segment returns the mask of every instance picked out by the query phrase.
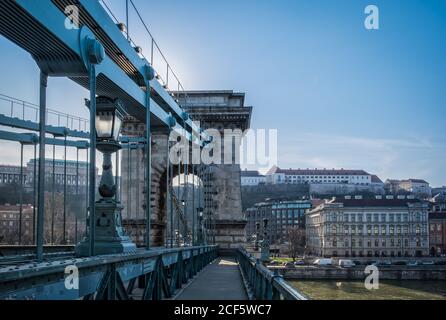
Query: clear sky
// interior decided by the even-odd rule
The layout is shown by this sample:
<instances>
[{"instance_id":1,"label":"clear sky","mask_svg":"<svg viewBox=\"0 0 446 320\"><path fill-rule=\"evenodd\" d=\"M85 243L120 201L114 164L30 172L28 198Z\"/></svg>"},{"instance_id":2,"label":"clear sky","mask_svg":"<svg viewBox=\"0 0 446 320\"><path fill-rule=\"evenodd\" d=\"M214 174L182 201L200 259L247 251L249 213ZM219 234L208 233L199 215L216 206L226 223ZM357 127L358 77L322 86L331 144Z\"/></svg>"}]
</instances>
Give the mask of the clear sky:
<instances>
[{"instance_id":1,"label":"clear sky","mask_svg":"<svg viewBox=\"0 0 446 320\"><path fill-rule=\"evenodd\" d=\"M446 74L446 0L346 0L342 1L326 0L230 0L220 1L198 0L170 0L156 1L134 0L168 59L187 89L230 89L247 93L247 104L254 107L252 128L279 129L278 165L285 168L343 168L362 169L379 175L383 180L389 178L423 178L435 186L446 184L446 140L444 129L446 100L444 78ZM38 101L38 75L36 67L30 56L0 37L1 58L0 63L0 92L34 102ZM86 111L82 104L87 92L66 79L51 79L49 90L49 105L63 111L86 116ZM364 25L364 8L371 3L380 8L380 30L365 30ZM149 42L144 38L141 24L134 23L129 26L131 37L149 54ZM118 17L124 21L124 0L106 0Z\"/></svg>"}]
</instances>

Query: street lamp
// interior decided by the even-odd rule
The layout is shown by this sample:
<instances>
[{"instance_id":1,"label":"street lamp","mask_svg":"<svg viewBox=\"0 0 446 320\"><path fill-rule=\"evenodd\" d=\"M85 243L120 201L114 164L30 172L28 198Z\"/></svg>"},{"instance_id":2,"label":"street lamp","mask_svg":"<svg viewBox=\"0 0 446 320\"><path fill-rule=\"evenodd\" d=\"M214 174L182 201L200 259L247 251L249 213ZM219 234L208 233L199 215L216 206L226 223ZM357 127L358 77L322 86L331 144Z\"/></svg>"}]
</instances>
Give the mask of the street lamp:
<instances>
[{"instance_id":1,"label":"street lamp","mask_svg":"<svg viewBox=\"0 0 446 320\"><path fill-rule=\"evenodd\" d=\"M259 242L260 232L259 234L260 226L260 222L256 222L255 224L256 230L256 232L255 249L254 247L255 251L258 251L259 249Z\"/></svg>"},{"instance_id":2,"label":"street lamp","mask_svg":"<svg viewBox=\"0 0 446 320\"><path fill-rule=\"evenodd\" d=\"M261 247L261 257L260 259L263 263L267 263L270 259L270 244L269 242L267 229L268 223L268 219L264 218L263 221L263 229L264 233L262 242Z\"/></svg>"},{"instance_id":3,"label":"street lamp","mask_svg":"<svg viewBox=\"0 0 446 320\"><path fill-rule=\"evenodd\" d=\"M200 245L202 245L204 241L203 222L203 208L199 207L201 208L196 209L198 210L198 224L199 228L198 233L198 238L197 240Z\"/></svg>"},{"instance_id":4,"label":"street lamp","mask_svg":"<svg viewBox=\"0 0 446 320\"><path fill-rule=\"evenodd\" d=\"M103 155L102 175L99 185L99 193L101 197L95 204L95 217L89 217L89 219L95 219L94 253L99 254L110 254L130 252L136 250L136 246L126 234L122 225L121 212L124 208L114 197L116 193L116 181L113 176L112 163L112 154L121 149L118 140L123 118L126 113L124 106L120 100L106 97L96 97L96 103L97 109L95 118L96 140L97 140L96 147ZM76 252L79 256L85 256L89 254L89 241L88 236L82 242L77 245ZM89 106L88 100L85 105Z\"/></svg>"}]
</instances>

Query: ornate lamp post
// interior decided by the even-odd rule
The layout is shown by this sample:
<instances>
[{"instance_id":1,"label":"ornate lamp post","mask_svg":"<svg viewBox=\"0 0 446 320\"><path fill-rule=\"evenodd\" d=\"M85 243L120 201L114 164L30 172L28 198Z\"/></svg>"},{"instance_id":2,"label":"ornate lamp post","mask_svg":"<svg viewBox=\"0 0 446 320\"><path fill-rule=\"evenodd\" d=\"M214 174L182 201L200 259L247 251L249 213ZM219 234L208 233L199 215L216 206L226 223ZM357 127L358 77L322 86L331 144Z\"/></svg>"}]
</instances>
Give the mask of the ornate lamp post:
<instances>
[{"instance_id":1,"label":"ornate lamp post","mask_svg":"<svg viewBox=\"0 0 446 320\"><path fill-rule=\"evenodd\" d=\"M264 263L268 262L270 259L270 247L267 230L268 220L267 218L263 219L263 229L264 233L262 242L261 247L261 256L260 260Z\"/></svg>"},{"instance_id":2,"label":"ornate lamp post","mask_svg":"<svg viewBox=\"0 0 446 320\"><path fill-rule=\"evenodd\" d=\"M96 97L96 104L97 109L96 114L95 124L97 135L97 141L96 146L99 151L103 153L103 170L101 180L99 186L99 193L101 197L95 204L95 216L88 219L94 219L95 226L94 233L94 250L95 254L112 254L130 252L136 250L136 246L126 234L122 225L121 212L123 208L121 205L114 197L116 193L116 181L113 176L112 163L112 154L116 152L121 148L118 139L125 110L121 101L112 99L105 97ZM89 241L88 237L76 246L76 253L80 256L87 256L89 253Z\"/></svg>"},{"instance_id":3,"label":"ornate lamp post","mask_svg":"<svg viewBox=\"0 0 446 320\"><path fill-rule=\"evenodd\" d=\"M255 251L258 251L259 249L259 240L260 232L259 234L260 226L260 222L256 222L255 224L256 230L256 232L255 249L254 247Z\"/></svg>"},{"instance_id":4,"label":"ornate lamp post","mask_svg":"<svg viewBox=\"0 0 446 320\"><path fill-rule=\"evenodd\" d=\"M202 243L203 238L202 237L202 226L201 222L203 214L204 209L201 207L197 207L199 208L196 208L197 213L196 218L197 216L197 238L193 244L194 245L201 245Z\"/></svg>"},{"instance_id":5,"label":"ornate lamp post","mask_svg":"<svg viewBox=\"0 0 446 320\"><path fill-rule=\"evenodd\" d=\"M197 241L199 245L203 245L204 241L203 226L203 208L198 208L198 225L199 229L198 232L198 237Z\"/></svg>"}]
</instances>

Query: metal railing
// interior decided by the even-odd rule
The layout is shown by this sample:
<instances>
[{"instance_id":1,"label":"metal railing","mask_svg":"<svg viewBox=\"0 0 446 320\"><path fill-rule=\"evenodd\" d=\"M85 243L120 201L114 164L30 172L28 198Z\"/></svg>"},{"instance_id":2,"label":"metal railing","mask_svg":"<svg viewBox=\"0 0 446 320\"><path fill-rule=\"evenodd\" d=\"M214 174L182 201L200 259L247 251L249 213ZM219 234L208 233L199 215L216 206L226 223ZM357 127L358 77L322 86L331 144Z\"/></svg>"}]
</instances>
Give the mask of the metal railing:
<instances>
[{"instance_id":1,"label":"metal railing","mask_svg":"<svg viewBox=\"0 0 446 320\"><path fill-rule=\"evenodd\" d=\"M126 36L128 41L135 49L140 56L150 62L155 71L156 78L165 89L170 91L174 91L176 92L172 95L177 97L177 103L180 95L186 97L187 97L185 90L175 71L173 69L150 31L140 12L132 0L124 0L126 7L125 20L126 18L125 27L122 31ZM142 48L136 44L130 35L129 16L132 7L149 38L150 46L150 56L148 59L144 54ZM106 0L100 0L100 2L117 25L122 25L122 23L116 16L111 9ZM164 75L157 71L164 69L165 71ZM159 56L160 60L156 60L154 56ZM175 82L172 85L172 76Z\"/></svg>"},{"instance_id":2,"label":"metal railing","mask_svg":"<svg viewBox=\"0 0 446 320\"><path fill-rule=\"evenodd\" d=\"M277 270L273 272L263 265L262 265L260 261L249 254L244 248L240 248L237 252L237 258L245 279L248 283L251 294L256 300L309 300L309 298L299 292L284 280Z\"/></svg>"},{"instance_id":3,"label":"metal railing","mask_svg":"<svg viewBox=\"0 0 446 320\"><path fill-rule=\"evenodd\" d=\"M207 265L217 258L218 246L198 246L193 247L166 249L167 248L140 249L135 252L124 254L107 255L84 258L70 258L27 263L18 265L2 266L0 258L0 300L74 300L78 299L91 300L126 300L131 299L156 300L172 298L185 284ZM79 289L73 290L66 286L67 268L78 271ZM135 290L136 286L142 290L142 294Z\"/></svg>"},{"instance_id":4,"label":"metal railing","mask_svg":"<svg viewBox=\"0 0 446 320\"><path fill-rule=\"evenodd\" d=\"M13 118L15 118L26 121L31 121L37 123L39 122L39 106L35 104L22 100L2 94L0 94L0 114ZM89 120L57 111L52 109L47 109L47 125L51 125L59 127L65 127L71 130L86 132L89 127Z\"/></svg>"}]
</instances>

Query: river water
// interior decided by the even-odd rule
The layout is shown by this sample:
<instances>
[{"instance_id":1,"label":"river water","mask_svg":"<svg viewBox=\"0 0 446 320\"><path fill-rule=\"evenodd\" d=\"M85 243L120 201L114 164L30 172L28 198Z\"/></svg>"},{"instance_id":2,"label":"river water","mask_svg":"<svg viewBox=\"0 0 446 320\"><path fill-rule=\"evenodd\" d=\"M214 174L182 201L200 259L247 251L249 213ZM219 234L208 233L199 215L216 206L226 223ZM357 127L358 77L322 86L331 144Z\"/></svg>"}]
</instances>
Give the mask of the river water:
<instances>
[{"instance_id":1,"label":"river water","mask_svg":"<svg viewBox=\"0 0 446 320\"><path fill-rule=\"evenodd\" d=\"M364 281L339 281L325 280L309 281L305 280L291 281L290 279L289 283L303 293L312 299L319 300L446 300L446 281L422 281L416 280L390 281L382 280L379 284L379 289L375 290L367 290L364 285Z\"/></svg>"}]
</instances>

